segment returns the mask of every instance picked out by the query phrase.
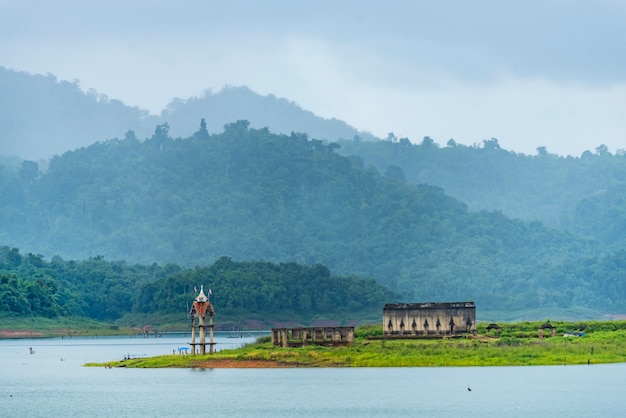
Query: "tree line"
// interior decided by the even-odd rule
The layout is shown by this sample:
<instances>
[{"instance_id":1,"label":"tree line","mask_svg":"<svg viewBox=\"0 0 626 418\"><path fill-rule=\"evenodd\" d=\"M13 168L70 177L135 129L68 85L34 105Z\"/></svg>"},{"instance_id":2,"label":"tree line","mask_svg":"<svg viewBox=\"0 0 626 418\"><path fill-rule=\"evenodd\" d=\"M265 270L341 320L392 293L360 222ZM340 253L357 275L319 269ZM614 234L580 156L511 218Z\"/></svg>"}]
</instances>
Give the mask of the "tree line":
<instances>
[{"instance_id":1,"label":"tree line","mask_svg":"<svg viewBox=\"0 0 626 418\"><path fill-rule=\"evenodd\" d=\"M203 285L206 293L211 289L211 297L222 322L252 320L269 325L274 321L287 321L309 323L316 319L343 321L377 318L386 302L395 298L394 294L370 279L334 275L323 265L306 266L293 263L236 262L227 257L222 257L208 267L183 268L175 264L159 265L131 265L121 261L107 261L100 257L79 261L66 261L57 256L48 262L38 255L21 254L17 248L0 247L0 315L55 318L65 316L86 317L102 321L141 324L151 318L184 324L193 300Z\"/></svg>"},{"instance_id":2,"label":"tree line","mask_svg":"<svg viewBox=\"0 0 626 418\"><path fill-rule=\"evenodd\" d=\"M495 137L470 146L458 144L452 139L444 146L440 146L431 138L425 137L421 143L413 143L406 138L397 139L392 133L386 141L363 141L341 140L340 154L360 159L365 165L376 167L381 173L415 184L424 183L442 187L446 193L466 203L471 210L500 210L509 217L532 221L540 221L551 227L565 230L577 235L597 240L614 250L626 247L626 152L622 149L612 153L602 144L578 157L553 155L544 147L538 147L536 155L527 155L503 149Z\"/></svg>"}]
</instances>

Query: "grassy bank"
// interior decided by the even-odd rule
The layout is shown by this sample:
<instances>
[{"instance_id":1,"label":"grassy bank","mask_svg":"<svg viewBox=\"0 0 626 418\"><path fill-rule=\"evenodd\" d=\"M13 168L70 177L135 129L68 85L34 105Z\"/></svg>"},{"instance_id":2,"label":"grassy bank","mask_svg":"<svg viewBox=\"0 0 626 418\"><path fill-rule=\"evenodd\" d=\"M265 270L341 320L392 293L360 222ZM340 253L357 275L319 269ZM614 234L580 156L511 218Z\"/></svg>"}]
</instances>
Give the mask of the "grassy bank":
<instances>
[{"instance_id":1,"label":"grassy bank","mask_svg":"<svg viewBox=\"0 0 626 418\"><path fill-rule=\"evenodd\" d=\"M57 318L53 319L45 318L11 317L0 317L0 338L27 338L77 336L97 336L134 335L142 331L141 330L119 326L82 318Z\"/></svg>"},{"instance_id":2,"label":"grassy bank","mask_svg":"<svg viewBox=\"0 0 626 418\"><path fill-rule=\"evenodd\" d=\"M238 349L221 351L211 356L171 355L122 361L114 361L107 364L113 367L159 368L166 367L288 367L410 367L560 365L613 363L626 361L626 321L610 321L604 322L591 321L571 323L561 322L552 323L557 329L556 336L538 339L537 330L541 323L528 323L501 324L500 335L486 333L485 325L478 326L478 336L432 340L374 339L367 338L382 335L382 326L357 327L355 343L346 347L324 347L310 346L302 348L274 348L268 338ZM563 337L565 331L585 332L585 337ZM94 366L102 366L105 364L88 364Z\"/></svg>"}]
</instances>

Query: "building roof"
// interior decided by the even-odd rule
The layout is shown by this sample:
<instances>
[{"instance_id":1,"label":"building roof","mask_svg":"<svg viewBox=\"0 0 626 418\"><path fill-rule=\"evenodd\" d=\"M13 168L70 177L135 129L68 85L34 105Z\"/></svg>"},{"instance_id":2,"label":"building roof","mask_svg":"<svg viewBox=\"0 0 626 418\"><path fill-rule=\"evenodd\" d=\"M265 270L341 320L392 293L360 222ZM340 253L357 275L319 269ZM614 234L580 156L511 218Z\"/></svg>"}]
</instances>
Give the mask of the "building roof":
<instances>
[{"instance_id":1,"label":"building roof","mask_svg":"<svg viewBox=\"0 0 626 418\"><path fill-rule=\"evenodd\" d=\"M467 302L437 302L415 303L411 303L385 304L384 310L394 310L417 309L434 309L457 308L474 308L476 307L474 302L469 301Z\"/></svg>"}]
</instances>

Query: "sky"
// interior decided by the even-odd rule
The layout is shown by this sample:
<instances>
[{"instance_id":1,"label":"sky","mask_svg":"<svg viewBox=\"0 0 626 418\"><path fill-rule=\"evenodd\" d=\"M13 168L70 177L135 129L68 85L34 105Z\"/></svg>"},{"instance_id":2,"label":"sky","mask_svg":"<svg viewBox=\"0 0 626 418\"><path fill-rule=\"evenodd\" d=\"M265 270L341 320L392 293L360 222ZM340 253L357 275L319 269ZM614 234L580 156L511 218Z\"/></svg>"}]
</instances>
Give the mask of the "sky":
<instances>
[{"instance_id":1,"label":"sky","mask_svg":"<svg viewBox=\"0 0 626 418\"><path fill-rule=\"evenodd\" d=\"M554 154L578 156L605 144L612 153L626 149L626 2L621 0L430 1L306 0L174 0L38 0L0 0L0 66L34 74L53 74L60 80L79 81L81 87L157 114L174 98L190 98L228 86L245 86L262 95L270 94L288 99L324 118L336 118L383 138L390 132L418 143L427 135L444 147L450 138L464 145L480 144L485 139L497 138L501 148L533 155L539 146Z\"/></svg>"}]
</instances>

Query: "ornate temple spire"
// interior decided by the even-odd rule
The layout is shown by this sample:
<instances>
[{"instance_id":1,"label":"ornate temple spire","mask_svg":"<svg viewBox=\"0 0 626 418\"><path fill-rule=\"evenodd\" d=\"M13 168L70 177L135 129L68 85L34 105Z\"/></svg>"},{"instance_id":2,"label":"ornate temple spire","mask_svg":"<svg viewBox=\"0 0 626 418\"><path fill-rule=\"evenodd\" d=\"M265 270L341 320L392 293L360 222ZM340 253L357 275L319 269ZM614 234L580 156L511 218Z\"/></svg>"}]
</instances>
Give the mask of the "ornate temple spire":
<instances>
[{"instance_id":1,"label":"ornate temple spire","mask_svg":"<svg viewBox=\"0 0 626 418\"><path fill-rule=\"evenodd\" d=\"M208 301L208 299L204 293L203 290L203 285L201 285L201 289L199 294L196 299L196 301L200 302L204 302Z\"/></svg>"}]
</instances>

